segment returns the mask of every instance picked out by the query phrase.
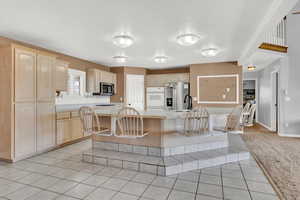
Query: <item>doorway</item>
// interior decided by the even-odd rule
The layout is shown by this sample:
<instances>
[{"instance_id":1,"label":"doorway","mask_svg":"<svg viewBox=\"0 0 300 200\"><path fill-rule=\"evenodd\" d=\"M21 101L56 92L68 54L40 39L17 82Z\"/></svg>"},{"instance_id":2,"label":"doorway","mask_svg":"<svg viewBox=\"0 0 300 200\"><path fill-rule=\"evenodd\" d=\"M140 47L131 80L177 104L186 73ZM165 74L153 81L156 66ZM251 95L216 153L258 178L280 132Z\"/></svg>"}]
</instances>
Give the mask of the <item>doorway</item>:
<instances>
[{"instance_id":1,"label":"doorway","mask_svg":"<svg viewBox=\"0 0 300 200\"><path fill-rule=\"evenodd\" d=\"M145 90L144 79L144 75L128 74L126 76L126 105L134 108L138 110L144 110L145 106L144 101L145 103Z\"/></svg>"},{"instance_id":2,"label":"doorway","mask_svg":"<svg viewBox=\"0 0 300 200\"><path fill-rule=\"evenodd\" d=\"M278 132L279 126L278 128L279 116L279 100L278 96L279 96L278 92L279 88L279 72L277 71L273 71L271 74L271 81L272 95L271 112L271 127L272 131Z\"/></svg>"}]
</instances>

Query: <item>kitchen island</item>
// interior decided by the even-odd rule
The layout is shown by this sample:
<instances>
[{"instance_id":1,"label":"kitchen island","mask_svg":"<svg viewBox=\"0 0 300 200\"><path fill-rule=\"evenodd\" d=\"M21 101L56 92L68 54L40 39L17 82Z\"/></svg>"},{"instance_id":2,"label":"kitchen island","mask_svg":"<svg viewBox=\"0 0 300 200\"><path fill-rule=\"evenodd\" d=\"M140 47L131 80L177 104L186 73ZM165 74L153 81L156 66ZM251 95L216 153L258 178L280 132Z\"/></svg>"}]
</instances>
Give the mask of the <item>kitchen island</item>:
<instances>
[{"instance_id":1,"label":"kitchen island","mask_svg":"<svg viewBox=\"0 0 300 200\"><path fill-rule=\"evenodd\" d=\"M151 147L155 147L168 146L165 138L167 137L171 138L176 133L183 131L183 121L188 111L184 111L156 110L139 110L139 112L143 118L144 128L149 134L142 138L121 138L113 136L94 136L94 140L98 141L118 143L132 145L138 145ZM110 104L98 104L98 106L95 104L82 104L60 105L56 106L56 113L65 112L77 112L83 106L89 106L93 108L98 115L102 122L102 126L110 129L113 134L117 133L118 129L116 121L118 112L121 108L121 104L115 103ZM221 127L225 126L227 116L230 112L232 108L208 108L208 112L210 113L209 122L209 130L210 134L216 134L213 129L215 127Z\"/></svg>"}]
</instances>

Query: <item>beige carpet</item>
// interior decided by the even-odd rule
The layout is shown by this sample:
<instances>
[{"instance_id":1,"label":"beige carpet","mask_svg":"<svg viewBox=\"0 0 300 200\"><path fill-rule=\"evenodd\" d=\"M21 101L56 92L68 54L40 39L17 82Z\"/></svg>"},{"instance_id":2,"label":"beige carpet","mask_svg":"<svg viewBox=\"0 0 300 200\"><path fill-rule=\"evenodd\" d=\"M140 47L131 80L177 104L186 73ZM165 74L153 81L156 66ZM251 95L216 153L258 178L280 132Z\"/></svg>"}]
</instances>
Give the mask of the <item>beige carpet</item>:
<instances>
[{"instance_id":1,"label":"beige carpet","mask_svg":"<svg viewBox=\"0 0 300 200\"><path fill-rule=\"evenodd\" d=\"M292 138L280 137L275 133L273 133L262 127L258 125L250 128L245 128L245 132L242 136L248 147L251 152L261 164L275 184L279 191L285 199L290 200L300 200L300 138Z\"/></svg>"}]
</instances>

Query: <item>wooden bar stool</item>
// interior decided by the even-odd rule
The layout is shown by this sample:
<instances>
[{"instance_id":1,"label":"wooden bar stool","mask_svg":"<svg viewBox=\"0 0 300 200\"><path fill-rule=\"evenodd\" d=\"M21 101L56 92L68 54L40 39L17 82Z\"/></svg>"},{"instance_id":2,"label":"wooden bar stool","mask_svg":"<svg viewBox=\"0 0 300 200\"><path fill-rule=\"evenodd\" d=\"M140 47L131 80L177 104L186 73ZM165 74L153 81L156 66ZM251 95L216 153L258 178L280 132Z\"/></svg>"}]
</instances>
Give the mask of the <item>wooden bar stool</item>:
<instances>
[{"instance_id":1,"label":"wooden bar stool","mask_svg":"<svg viewBox=\"0 0 300 200\"><path fill-rule=\"evenodd\" d=\"M149 134L149 132L145 131L144 130L143 119L139 112L135 109L130 107L124 107L118 112L117 117L117 125L120 131L115 133L116 138L117 137L132 138L140 138L145 136Z\"/></svg>"},{"instance_id":2,"label":"wooden bar stool","mask_svg":"<svg viewBox=\"0 0 300 200\"><path fill-rule=\"evenodd\" d=\"M199 135L207 133L209 128L208 124L209 122L209 114L206 108L202 107L198 107L186 114L184 121L184 134L187 136L195 135Z\"/></svg>"},{"instance_id":3,"label":"wooden bar stool","mask_svg":"<svg viewBox=\"0 0 300 200\"><path fill-rule=\"evenodd\" d=\"M87 106L84 106L79 109L79 113L81 121L83 125L83 130L86 135L95 135L108 136L112 136L112 134L109 128L105 128L102 124L100 119L99 118L99 117L92 108Z\"/></svg>"}]
</instances>

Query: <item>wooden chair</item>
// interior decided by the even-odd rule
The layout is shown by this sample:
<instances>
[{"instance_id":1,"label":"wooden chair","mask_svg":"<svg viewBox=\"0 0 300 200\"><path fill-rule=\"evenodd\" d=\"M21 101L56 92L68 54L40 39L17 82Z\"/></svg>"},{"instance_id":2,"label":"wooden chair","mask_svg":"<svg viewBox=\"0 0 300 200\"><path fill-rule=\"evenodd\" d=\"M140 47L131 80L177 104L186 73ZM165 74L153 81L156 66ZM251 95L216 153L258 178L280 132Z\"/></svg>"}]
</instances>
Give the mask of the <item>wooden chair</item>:
<instances>
[{"instance_id":1,"label":"wooden chair","mask_svg":"<svg viewBox=\"0 0 300 200\"><path fill-rule=\"evenodd\" d=\"M250 113L249 110L250 112L251 103L247 102L242 111L241 118L241 123L244 125L249 117Z\"/></svg>"},{"instance_id":2,"label":"wooden chair","mask_svg":"<svg viewBox=\"0 0 300 200\"><path fill-rule=\"evenodd\" d=\"M124 107L118 112L117 117L117 125L119 129L115 135L116 137L135 138L140 138L145 136L148 135L148 131L144 131L143 119L140 114L136 109L129 107Z\"/></svg>"},{"instance_id":3,"label":"wooden chair","mask_svg":"<svg viewBox=\"0 0 300 200\"><path fill-rule=\"evenodd\" d=\"M209 114L206 108L200 107L193 109L191 112L187 113L187 114L184 120L184 134L187 136L204 134L208 132L209 126L208 127L209 121Z\"/></svg>"},{"instance_id":4,"label":"wooden chair","mask_svg":"<svg viewBox=\"0 0 300 200\"><path fill-rule=\"evenodd\" d=\"M254 117L256 110L256 104L252 104L249 110L249 114L247 118L245 120L244 125L247 126L253 126L254 122Z\"/></svg>"},{"instance_id":5,"label":"wooden chair","mask_svg":"<svg viewBox=\"0 0 300 200\"><path fill-rule=\"evenodd\" d=\"M214 130L218 131L227 132L237 130L240 128L241 122L240 124L242 111L242 106L235 106L237 107L233 108L232 112L227 116L226 123L225 127L218 128L214 128Z\"/></svg>"},{"instance_id":6,"label":"wooden chair","mask_svg":"<svg viewBox=\"0 0 300 200\"><path fill-rule=\"evenodd\" d=\"M85 135L92 135L111 136L112 134L110 130L110 129L103 127L100 120L98 115L96 114L92 108L87 106L84 106L79 109L79 115L83 126L83 130Z\"/></svg>"}]
</instances>

